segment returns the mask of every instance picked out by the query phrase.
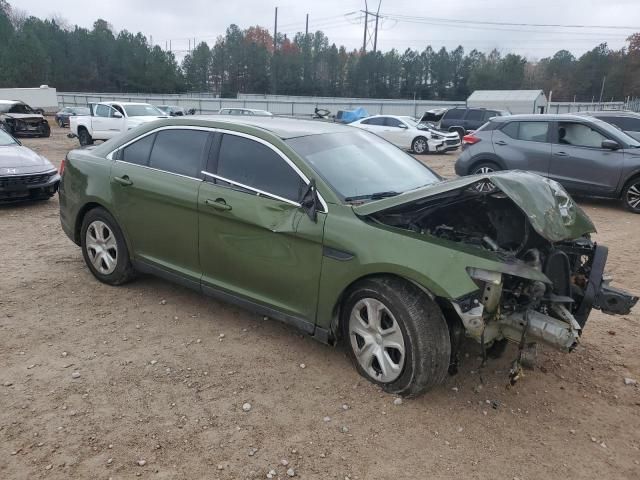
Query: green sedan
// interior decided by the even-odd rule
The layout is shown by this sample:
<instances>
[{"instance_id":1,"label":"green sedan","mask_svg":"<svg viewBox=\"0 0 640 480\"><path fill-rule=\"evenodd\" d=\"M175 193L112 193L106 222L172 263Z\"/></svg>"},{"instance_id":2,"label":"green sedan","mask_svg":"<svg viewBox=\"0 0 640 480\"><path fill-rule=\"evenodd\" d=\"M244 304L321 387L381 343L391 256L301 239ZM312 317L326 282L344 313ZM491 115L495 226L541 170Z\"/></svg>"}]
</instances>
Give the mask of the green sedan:
<instances>
[{"instance_id":1,"label":"green sedan","mask_svg":"<svg viewBox=\"0 0 640 480\"><path fill-rule=\"evenodd\" d=\"M592 308L615 314L627 314L638 299L609 285L602 277L608 251L588 238L595 226L557 183L527 172L510 172L446 181L415 159L374 134L344 125L282 118L220 119L189 117L150 122L96 147L71 151L61 166L60 213L63 230L81 249L88 268L98 280L111 285L125 284L139 272L151 273L294 326L318 340L332 345L341 340L346 344L360 374L397 395L416 395L444 381L448 372L455 370L464 336L477 340L485 351L498 350L509 340L524 346L538 341L568 352L575 347Z\"/></svg>"}]
</instances>

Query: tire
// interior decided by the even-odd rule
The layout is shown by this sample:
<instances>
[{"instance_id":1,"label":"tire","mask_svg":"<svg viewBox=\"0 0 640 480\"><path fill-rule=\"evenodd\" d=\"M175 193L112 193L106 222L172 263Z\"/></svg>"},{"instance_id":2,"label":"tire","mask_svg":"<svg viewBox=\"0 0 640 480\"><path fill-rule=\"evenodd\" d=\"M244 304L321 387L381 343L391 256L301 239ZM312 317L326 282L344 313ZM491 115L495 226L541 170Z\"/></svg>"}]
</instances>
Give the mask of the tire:
<instances>
[{"instance_id":1,"label":"tire","mask_svg":"<svg viewBox=\"0 0 640 480\"><path fill-rule=\"evenodd\" d=\"M43 138L49 138L51 134L51 130L49 125L47 124L42 124L39 128L39 136Z\"/></svg>"},{"instance_id":2,"label":"tire","mask_svg":"<svg viewBox=\"0 0 640 480\"><path fill-rule=\"evenodd\" d=\"M64 128L64 122L62 118L59 118L57 121L58 125L60 128Z\"/></svg>"},{"instance_id":3,"label":"tire","mask_svg":"<svg viewBox=\"0 0 640 480\"><path fill-rule=\"evenodd\" d=\"M640 214L640 177L635 177L628 182L623 190L622 196L622 200L624 205L626 209L636 214Z\"/></svg>"},{"instance_id":4,"label":"tire","mask_svg":"<svg viewBox=\"0 0 640 480\"><path fill-rule=\"evenodd\" d=\"M128 249L122 233L117 223L111 214L102 208L96 208L89 211L83 219L81 230L81 246L85 262L92 273L99 281L111 285L119 285L130 281L134 275L134 271L130 261Z\"/></svg>"},{"instance_id":5,"label":"tire","mask_svg":"<svg viewBox=\"0 0 640 480\"><path fill-rule=\"evenodd\" d=\"M415 138L412 142L411 147L412 151L417 154L425 154L429 152L428 140L424 137L420 136Z\"/></svg>"},{"instance_id":6,"label":"tire","mask_svg":"<svg viewBox=\"0 0 640 480\"><path fill-rule=\"evenodd\" d=\"M83 147L85 147L88 145L93 145L93 139L86 128L81 128L78 132L78 139Z\"/></svg>"},{"instance_id":7,"label":"tire","mask_svg":"<svg viewBox=\"0 0 640 480\"><path fill-rule=\"evenodd\" d=\"M466 131L463 128L459 127L454 127L449 129L450 132L454 132L458 134L461 141L462 141L462 138L466 135Z\"/></svg>"},{"instance_id":8,"label":"tire","mask_svg":"<svg viewBox=\"0 0 640 480\"><path fill-rule=\"evenodd\" d=\"M371 382L379 385L387 392L404 396L416 396L444 382L447 375L451 352L451 343L447 324L438 306L423 292L409 282L393 277L377 277L360 281L346 296L341 313L342 338L345 342L351 358L359 373ZM370 324L370 311L377 312L375 325Z\"/></svg>"}]
</instances>

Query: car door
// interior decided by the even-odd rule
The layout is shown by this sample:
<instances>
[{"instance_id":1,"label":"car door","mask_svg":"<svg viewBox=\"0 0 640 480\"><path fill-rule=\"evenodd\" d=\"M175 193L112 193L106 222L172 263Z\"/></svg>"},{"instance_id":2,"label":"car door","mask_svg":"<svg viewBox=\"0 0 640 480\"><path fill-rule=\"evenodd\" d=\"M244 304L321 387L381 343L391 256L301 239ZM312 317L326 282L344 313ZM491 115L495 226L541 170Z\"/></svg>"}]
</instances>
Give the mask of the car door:
<instances>
[{"instance_id":1,"label":"car door","mask_svg":"<svg viewBox=\"0 0 640 480\"><path fill-rule=\"evenodd\" d=\"M307 180L279 150L262 140L246 135L230 132L219 135L216 155L211 160L198 196L199 220L199 247L202 270L202 285L205 292L223 297L230 295L236 300L250 303L267 314L311 332L315 321L322 254L323 231L326 213L318 213L316 221L312 220L299 202L307 186Z\"/></svg>"},{"instance_id":2,"label":"car door","mask_svg":"<svg viewBox=\"0 0 640 480\"><path fill-rule=\"evenodd\" d=\"M411 132L408 125L396 118L392 117L385 117L385 128L382 136L395 145L404 149L410 149L412 140L413 140ZM428 136L427 132L424 136Z\"/></svg>"},{"instance_id":3,"label":"car door","mask_svg":"<svg viewBox=\"0 0 640 480\"><path fill-rule=\"evenodd\" d=\"M359 125L365 129L380 136L384 138L383 136L385 128L385 117L372 117L362 120Z\"/></svg>"},{"instance_id":4,"label":"car door","mask_svg":"<svg viewBox=\"0 0 640 480\"><path fill-rule=\"evenodd\" d=\"M527 170L546 177L549 173L549 167L551 159L552 148L549 137L549 121L512 121L503 123L500 129L496 129L493 133L492 138L494 152L501 159L507 168Z\"/></svg>"},{"instance_id":5,"label":"car door","mask_svg":"<svg viewBox=\"0 0 640 480\"><path fill-rule=\"evenodd\" d=\"M468 109L464 118L463 125L466 131L473 131L479 128L484 122L485 114L485 110L479 109Z\"/></svg>"},{"instance_id":6,"label":"car door","mask_svg":"<svg viewBox=\"0 0 640 480\"><path fill-rule=\"evenodd\" d=\"M614 194L618 185L624 162L624 151L602 148L602 141L610 139L616 141L595 126L585 122L569 121L567 122L554 122L552 153L549 171L550 178L558 181L570 192L580 194L609 196Z\"/></svg>"},{"instance_id":7,"label":"car door","mask_svg":"<svg viewBox=\"0 0 640 480\"><path fill-rule=\"evenodd\" d=\"M102 140L106 140L114 137L124 130L124 119L120 113L118 118L116 115L116 110L111 106L103 104L98 104L95 109L95 115L92 119L93 138Z\"/></svg>"},{"instance_id":8,"label":"car door","mask_svg":"<svg viewBox=\"0 0 640 480\"><path fill-rule=\"evenodd\" d=\"M212 134L209 130L190 128L169 128L156 131L138 139L118 150L111 171L111 191L118 222L125 232L133 259L145 267L172 274L190 281L192 286L199 286L201 272L198 255L198 208L197 199L205 156Z\"/></svg>"}]
</instances>

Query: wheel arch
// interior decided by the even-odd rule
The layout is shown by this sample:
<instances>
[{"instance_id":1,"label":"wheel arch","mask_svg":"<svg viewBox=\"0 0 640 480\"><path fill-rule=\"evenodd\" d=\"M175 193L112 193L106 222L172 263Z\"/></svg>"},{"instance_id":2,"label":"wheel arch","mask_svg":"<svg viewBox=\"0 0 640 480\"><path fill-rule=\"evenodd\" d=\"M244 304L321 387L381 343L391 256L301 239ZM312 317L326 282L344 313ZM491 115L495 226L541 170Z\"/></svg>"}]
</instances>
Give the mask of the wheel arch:
<instances>
[{"instance_id":1,"label":"wheel arch","mask_svg":"<svg viewBox=\"0 0 640 480\"><path fill-rule=\"evenodd\" d=\"M437 296L432 293L428 288L415 280L393 272L379 271L381 272L369 273L365 274L353 280L343 288L337 297L333 305L331 312L332 316L331 325L331 337L335 340L340 339L340 319L344 302L351 292L356 288L358 284L366 280L378 278L391 278L411 284L421 291L440 306L440 302Z\"/></svg>"},{"instance_id":2,"label":"wheel arch","mask_svg":"<svg viewBox=\"0 0 640 480\"><path fill-rule=\"evenodd\" d=\"M131 253L131 244L125 231L118 221L117 216L113 214L113 212L103 204L94 200L93 200L86 203L79 209L75 219L73 233L74 237L74 241L77 245L81 245L81 234L82 224L85 217L90 211L99 208L103 209L115 219L122 234L129 250Z\"/></svg>"},{"instance_id":3,"label":"wheel arch","mask_svg":"<svg viewBox=\"0 0 640 480\"><path fill-rule=\"evenodd\" d=\"M631 182L636 180L640 180L640 168L637 169L629 174L628 174L622 182L618 192L617 193L617 198L622 199L623 194L626 188Z\"/></svg>"},{"instance_id":4,"label":"wheel arch","mask_svg":"<svg viewBox=\"0 0 640 480\"><path fill-rule=\"evenodd\" d=\"M482 155L481 157L475 158L471 161L469 166L467 170L467 174L470 175L473 170L479 165L483 163L491 163L495 164L504 170L508 170L502 161L502 160L496 157L489 155Z\"/></svg>"}]
</instances>

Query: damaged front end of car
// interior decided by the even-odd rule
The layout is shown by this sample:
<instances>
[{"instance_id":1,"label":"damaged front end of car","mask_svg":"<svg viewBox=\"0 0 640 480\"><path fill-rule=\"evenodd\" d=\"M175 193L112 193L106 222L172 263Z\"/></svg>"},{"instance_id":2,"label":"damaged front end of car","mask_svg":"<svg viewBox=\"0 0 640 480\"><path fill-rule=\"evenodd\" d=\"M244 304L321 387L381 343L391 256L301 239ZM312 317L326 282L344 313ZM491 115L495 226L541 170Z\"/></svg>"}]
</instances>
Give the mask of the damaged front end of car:
<instances>
[{"instance_id":1,"label":"damaged front end of car","mask_svg":"<svg viewBox=\"0 0 640 480\"><path fill-rule=\"evenodd\" d=\"M463 327L463 333L479 342L486 348L505 339L521 345L541 342L563 351L575 349L590 312L594 308L608 314L628 314L639 298L611 286L604 273L608 250L591 239L590 234L596 232L593 224L558 183L530 173L512 171L481 177L466 177L441 184L425 190L385 200L386 205L360 208L360 214L366 214L370 221L406 230L424 237L426 241L449 244L454 249L463 249L467 254L475 251L484 258L491 258L495 267L483 269L470 264L465 269L477 287L460 298L445 299Z\"/></svg>"}]
</instances>

